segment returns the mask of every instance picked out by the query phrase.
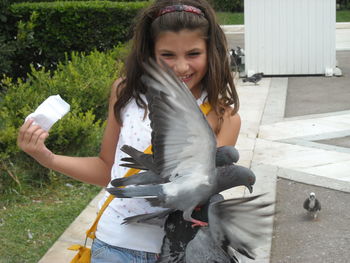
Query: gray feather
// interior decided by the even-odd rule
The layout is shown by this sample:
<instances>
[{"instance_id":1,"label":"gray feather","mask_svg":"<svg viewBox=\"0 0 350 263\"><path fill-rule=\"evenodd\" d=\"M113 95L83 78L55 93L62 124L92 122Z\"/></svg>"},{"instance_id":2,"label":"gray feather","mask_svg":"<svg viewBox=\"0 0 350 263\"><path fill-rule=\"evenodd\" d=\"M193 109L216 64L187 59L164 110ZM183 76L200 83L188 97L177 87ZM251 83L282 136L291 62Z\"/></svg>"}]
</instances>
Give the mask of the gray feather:
<instances>
[{"instance_id":1,"label":"gray feather","mask_svg":"<svg viewBox=\"0 0 350 263\"><path fill-rule=\"evenodd\" d=\"M115 196L121 198L139 198L156 199L160 200L160 201L164 199L164 194L161 185L149 185L145 186L141 186L122 188L116 188L114 187L106 188L106 191Z\"/></svg>"},{"instance_id":2,"label":"gray feather","mask_svg":"<svg viewBox=\"0 0 350 263\"><path fill-rule=\"evenodd\" d=\"M165 217L175 210L171 209L164 209L166 210L145 214L137 215L125 218L124 217L124 222L121 224L139 223L143 223L147 222L149 224L154 224L159 225L159 220L156 219L161 219Z\"/></svg>"},{"instance_id":3,"label":"gray feather","mask_svg":"<svg viewBox=\"0 0 350 263\"><path fill-rule=\"evenodd\" d=\"M215 242L211 236L210 230L206 227L202 227L197 233L194 239L189 242L186 248L185 257L185 263L201 263L206 262L227 263L234 263L238 262L237 258L231 256L220 247Z\"/></svg>"},{"instance_id":4,"label":"gray feather","mask_svg":"<svg viewBox=\"0 0 350 263\"><path fill-rule=\"evenodd\" d=\"M132 175L133 176L119 178L112 180L111 183L114 187L117 187L131 185L140 185L155 184L159 184L164 182L164 179L162 178L157 174L151 171L145 171L147 172L143 172Z\"/></svg>"},{"instance_id":5,"label":"gray feather","mask_svg":"<svg viewBox=\"0 0 350 263\"><path fill-rule=\"evenodd\" d=\"M275 212L267 210L274 203L270 202L263 203L256 200L262 195L254 196L253 197L245 198L230 199L216 202L211 204L209 208L209 223L211 235L214 241L220 246L228 241L230 247L253 260L255 258L255 254L253 250L260 245L260 243L266 239L269 232L270 220Z\"/></svg>"},{"instance_id":6,"label":"gray feather","mask_svg":"<svg viewBox=\"0 0 350 263\"><path fill-rule=\"evenodd\" d=\"M158 173L158 172L152 160L154 158L150 155L147 155L131 146L127 145L123 145L120 150L126 153L135 160L135 162L144 167L148 170L152 170L153 172Z\"/></svg>"}]
</instances>

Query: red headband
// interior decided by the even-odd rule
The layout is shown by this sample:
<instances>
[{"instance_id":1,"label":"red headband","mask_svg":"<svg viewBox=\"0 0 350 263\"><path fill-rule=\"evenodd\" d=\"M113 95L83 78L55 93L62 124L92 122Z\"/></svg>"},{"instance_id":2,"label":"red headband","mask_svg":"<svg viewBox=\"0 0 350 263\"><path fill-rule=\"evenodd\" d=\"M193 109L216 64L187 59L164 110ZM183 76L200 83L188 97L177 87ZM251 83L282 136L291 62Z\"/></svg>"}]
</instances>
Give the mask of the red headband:
<instances>
[{"instance_id":1,"label":"red headband","mask_svg":"<svg viewBox=\"0 0 350 263\"><path fill-rule=\"evenodd\" d=\"M187 12L196 14L202 16L204 16L203 12L199 9L193 6L185 5L171 5L173 6L168 6L164 8L161 9L158 14L157 17L161 16L168 13L177 12Z\"/></svg>"}]
</instances>

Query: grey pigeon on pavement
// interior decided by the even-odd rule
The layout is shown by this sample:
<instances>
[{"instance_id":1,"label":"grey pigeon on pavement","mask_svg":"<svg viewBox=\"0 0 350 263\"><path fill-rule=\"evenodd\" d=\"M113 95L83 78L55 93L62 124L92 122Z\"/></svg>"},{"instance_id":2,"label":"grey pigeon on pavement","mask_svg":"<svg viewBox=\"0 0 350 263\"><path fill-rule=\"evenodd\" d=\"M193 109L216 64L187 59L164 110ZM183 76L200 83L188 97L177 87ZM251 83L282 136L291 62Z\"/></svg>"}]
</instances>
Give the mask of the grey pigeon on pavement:
<instances>
[{"instance_id":1,"label":"grey pigeon on pavement","mask_svg":"<svg viewBox=\"0 0 350 263\"><path fill-rule=\"evenodd\" d=\"M169 209L158 213L159 218L175 210L182 210L184 219L198 226L204 226L208 224L191 217L194 208L207 202L211 196L236 185L240 179L236 177L244 167L234 165L215 168L216 138L204 115L199 108L195 99L188 87L162 62L162 67L152 60L147 64L143 64L146 74L142 76L142 81L147 87L146 98L148 103L152 132L151 140L153 152L153 162L156 174L163 178L163 182L158 184L140 185L132 187L120 188L113 187L107 188L108 192L120 198L145 198L150 201L152 205L160 206ZM251 182L239 182L243 185L251 185ZM143 215L147 218L158 215Z\"/></svg>"},{"instance_id":2,"label":"grey pigeon on pavement","mask_svg":"<svg viewBox=\"0 0 350 263\"><path fill-rule=\"evenodd\" d=\"M243 81L244 82L250 82L255 84L255 85L261 80L264 75L263 73L256 73L252 75L252 76L244 78Z\"/></svg>"},{"instance_id":3,"label":"grey pigeon on pavement","mask_svg":"<svg viewBox=\"0 0 350 263\"><path fill-rule=\"evenodd\" d=\"M316 196L314 192L312 192L308 195L310 196L305 200L303 205L304 209L306 209L310 214L313 217L314 221L317 217L318 213L321 209L321 205L320 201L316 198Z\"/></svg>"},{"instance_id":4,"label":"grey pigeon on pavement","mask_svg":"<svg viewBox=\"0 0 350 263\"><path fill-rule=\"evenodd\" d=\"M240 63L241 58L237 56L237 55L234 49L230 49L229 51L229 55L230 67L231 71L238 71L238 66Z\"/></svg>"},{"instance_id":5,"label":"grey pigeon on pavement","mask_svg":"<svg viewBox=\"0 0 350 263\"><path fill-rule=\"evenodd\" d=\"M245 56L245 52L244 49L240 48L242 47L237 46L237 49L235 51L236 55L240 57Z\"/></svg>"}]
</instances>

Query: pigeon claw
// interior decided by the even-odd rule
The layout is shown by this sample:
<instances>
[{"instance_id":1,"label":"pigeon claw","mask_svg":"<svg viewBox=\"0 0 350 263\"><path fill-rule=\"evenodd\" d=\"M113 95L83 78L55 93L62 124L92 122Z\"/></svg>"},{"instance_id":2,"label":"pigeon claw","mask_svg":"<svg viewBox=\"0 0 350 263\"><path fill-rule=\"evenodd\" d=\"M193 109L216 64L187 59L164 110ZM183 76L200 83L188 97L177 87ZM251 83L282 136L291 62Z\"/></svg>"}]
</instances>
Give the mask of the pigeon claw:
<instances>
[{"instance_id":1,"label":"pigeon claw","mask_svg":"<svg viewBox=\"0 0 350 263\"><path fill-rule=\"evenodd\" d=\"M199 220L193 219L190 221L193 223L191 227L193 228L197 226L201 227L205 227L209 225L207 224L209 223L205 222Z\"/></svg>"}]
</instances>

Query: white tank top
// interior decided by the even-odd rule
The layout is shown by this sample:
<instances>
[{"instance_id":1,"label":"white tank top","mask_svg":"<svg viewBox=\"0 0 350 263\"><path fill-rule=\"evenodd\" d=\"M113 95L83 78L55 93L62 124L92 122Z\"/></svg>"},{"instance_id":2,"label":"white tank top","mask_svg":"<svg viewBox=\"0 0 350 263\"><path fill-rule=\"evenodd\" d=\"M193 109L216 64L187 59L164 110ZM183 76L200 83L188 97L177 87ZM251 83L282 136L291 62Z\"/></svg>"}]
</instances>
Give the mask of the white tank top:
<instances>
[{"instance_id":1,"label":"white tank top","mask_svg":"<svg viewBox=\"0 0 350 263\"><path fill-rule=\"evenodd\" d=\"M149 213L162 210L164 208L152 207L147 200L141 199L114 198L104 212L98 224L96 235L97 238L110 245L136 250L156 253L160 253L163 237L164 237L163 224L157 225L139 223L137 224L121 225L124 218L140 214ZM130 145L143 152L151 143L151 133L150 122L148 115L144 120L144 109L138 107L133 98L122 110L121 115L123 121L116 150L115 159L111 173L111 179L123 177L129 168L118 166L121 162L120 159L128 156L119 149L125 144ZM202 104L207 95L207 92L202 92L201 96L197 101L198 105ZM99 203L100 209L109 194L107 191L104 197ZM140 97L146 102L145 96Z\"/></svg>"}]
</instances>

